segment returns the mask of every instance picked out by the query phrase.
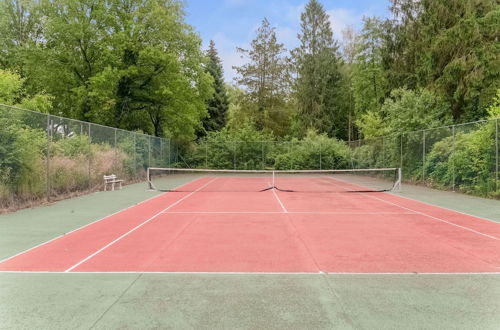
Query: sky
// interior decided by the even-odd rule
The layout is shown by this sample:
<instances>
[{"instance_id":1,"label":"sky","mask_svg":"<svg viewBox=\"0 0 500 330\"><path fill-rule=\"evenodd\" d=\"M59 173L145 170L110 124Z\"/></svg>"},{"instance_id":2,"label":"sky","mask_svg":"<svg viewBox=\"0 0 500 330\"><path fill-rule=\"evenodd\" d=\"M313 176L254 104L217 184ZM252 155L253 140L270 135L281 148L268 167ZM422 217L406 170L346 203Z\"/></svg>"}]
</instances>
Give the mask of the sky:
<instances>
[{"instance_id":1,"label":"sky","mask_svg":"<svg viewBox=\"0 0 500 330\"><path fill-rule=\"evenodd\" d=\"M214 40L223 64L226 83L232 83L235 73L231 66L239 66L245 62L236 51L236 46L248 49L251 40L255 38L256 31L265 16L276 29L278 41L284 44L287 49L292 49L298 45L297 35L300 29L300 14L308 0L186 0L187 23L194 27L203 40L203 47L206 49L210 40ZM337 40L341 40L341 32L347 25L358 29L362 26L362 16L370 16L387 17L389 0L320 0L329 15L334 36Z\"/></svg>"}]
</instances>

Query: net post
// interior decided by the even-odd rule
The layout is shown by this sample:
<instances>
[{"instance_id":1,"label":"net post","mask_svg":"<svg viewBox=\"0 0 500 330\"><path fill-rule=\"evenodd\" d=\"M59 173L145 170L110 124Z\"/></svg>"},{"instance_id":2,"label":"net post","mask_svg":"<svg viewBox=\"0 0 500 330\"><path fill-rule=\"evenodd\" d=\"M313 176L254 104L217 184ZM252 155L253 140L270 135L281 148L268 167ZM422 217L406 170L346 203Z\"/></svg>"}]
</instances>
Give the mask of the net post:
<instances>
[{"instance_id":1,"label":"net post","mask_svg":"<svg viewBox=\"0 0 500 330\"><path fill-rule=\"evenodd\" d=\"M392 190L392 191L397 192L401 192L402 190L402 168L400 167L401 168L397 168L397 176L396 181Z\"/></svg>"},{"instance_id":2,"label":"net post","mask_svg":"<svg viewBox=\"0 0 500 330\"><path fill-rule=\"evenodd\" d=\"M152 182L151 177L150 167L148 167L146 171L147 181L148 187L148 191L152 191L156 190L156 189Z\"/></svg>"},{"instance_id":3,"label":"net post","mask_svg":"<svg viewBox=\"0 0 500 330\"><path fill-rule=\"evenodd\" d=\"M276 187L275 182L275 172L273 169L272 174L272 189L274 189Z\"/></svg>"}]
</instances>

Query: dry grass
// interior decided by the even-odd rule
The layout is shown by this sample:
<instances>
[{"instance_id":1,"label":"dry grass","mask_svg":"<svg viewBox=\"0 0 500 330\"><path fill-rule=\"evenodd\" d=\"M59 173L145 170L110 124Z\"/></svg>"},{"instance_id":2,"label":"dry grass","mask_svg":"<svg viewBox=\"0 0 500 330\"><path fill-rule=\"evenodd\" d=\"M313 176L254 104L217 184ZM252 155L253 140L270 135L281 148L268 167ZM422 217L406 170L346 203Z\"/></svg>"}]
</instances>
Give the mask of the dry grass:
<instances>
[{"instance_id":1,"label":"dry grass","mask_svg":"<svg viewBox=\"0 0 500 330\"><path fill-rule=\"evenodd\" d=\"M0 182L0 214L11 212L21 209L34 207L49 204L57 201L76 197L103 189L103 175L115 174L121 179L125 180L125 184L139 181L139 175L142 171L127 169L124 164L128 161L129 156L120 150L108 148L102 150L94 150L91 159L85 156L70 157L62 155L54 155L50 160L50 188L47 185L47 179L45 161L41 159L37 167L39 173L32 173L24 179L23 185L18 187L18 191L14 192ZM49 188L50 192L50 198L46 198ZM135 176L129 172L136 172Z\"/></svg>"}]
</instances>

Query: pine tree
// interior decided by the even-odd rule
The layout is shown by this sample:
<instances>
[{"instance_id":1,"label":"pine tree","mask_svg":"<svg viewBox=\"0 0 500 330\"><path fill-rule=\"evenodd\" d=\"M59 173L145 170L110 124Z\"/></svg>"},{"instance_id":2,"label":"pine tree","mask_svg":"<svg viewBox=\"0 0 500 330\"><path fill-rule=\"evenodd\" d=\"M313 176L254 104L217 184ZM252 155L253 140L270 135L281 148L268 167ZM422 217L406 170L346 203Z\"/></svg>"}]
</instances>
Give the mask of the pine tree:
<instances>
[{"instance_id":1,"label":"pine tree","mask_svg":"<svg viewBox=\"0 0 500 330\"><path fill-rule=\"evenodd\" d=\"M264 19L257 32L256 38L252 41L250 50L238 48L238 51L243 55L248 58L249 62L241 67L233 67L239 75L236 80L239 85L245 86L246 92L245 96L247 101L247 106L254 107L255 119L255 123L258 129L270 128L268 129L274 132L274 126L281 126L283 121L289 116L284 116L286 109L286 104L289 94L290 79L289 78L289 65L284 54L286 50L283 45L277 41L275 30L270 24L268 20Z\"/></svg>"},{"instance_id":2,"label":"pine tree","mask_svg":"<svg viewBox=\"0 0 500 330\"><path fill-rule=\"evenodd\" d=\"M207 132L220 130L225 126L227 119L227 113L229 106L228 96L224 81L222 64L213 40L210 40L209 48L207 52L208 62L206 69L209 74L213 77L213 86L214 92L211 98L207 101L208 115L203 121L204 132L200 132L199 136L205 135Z\"/></svg>"},{"instance_id":3,"label":"pine tree","mask_svg":"<svg viewBox=\"0 0 500 330\"><path fill-rule=\"evenodd\" d=\"M312 128L322 132L326 132L332 136L347 138L348 122L348 115L346 110L341 108L341 76L339 68L340 62L337 43L333 40L333 33L329 21L329 17L324 8L317 0L310 0L301 16L301 31L299 38L301 45L293 51L298 75L296 86L297 98L301 120L305 129Z\"/></svg>"}]
</instances>

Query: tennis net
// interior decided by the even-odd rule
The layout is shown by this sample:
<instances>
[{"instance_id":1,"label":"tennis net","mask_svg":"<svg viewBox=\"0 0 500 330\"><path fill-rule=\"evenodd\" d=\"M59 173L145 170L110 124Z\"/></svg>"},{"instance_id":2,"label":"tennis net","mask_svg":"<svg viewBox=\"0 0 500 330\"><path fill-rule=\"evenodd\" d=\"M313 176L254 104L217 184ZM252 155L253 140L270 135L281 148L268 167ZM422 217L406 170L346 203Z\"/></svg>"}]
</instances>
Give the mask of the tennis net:
<instances>
[{"instance_id":1,"label":"tennis net","mask_svg":"<svg viewBox=\"0 0 500 330\"><path fill-rule=\"evenodd\" d=\"M223 170L201 169L171 168L148 168L147 173L148 186L150 190L177 192L189 192L193 191L208 192L260 192L274 189L285 192L374 192L397 191L401 190L401 168L326 170Z\"/></svg>"}]
</instances>

